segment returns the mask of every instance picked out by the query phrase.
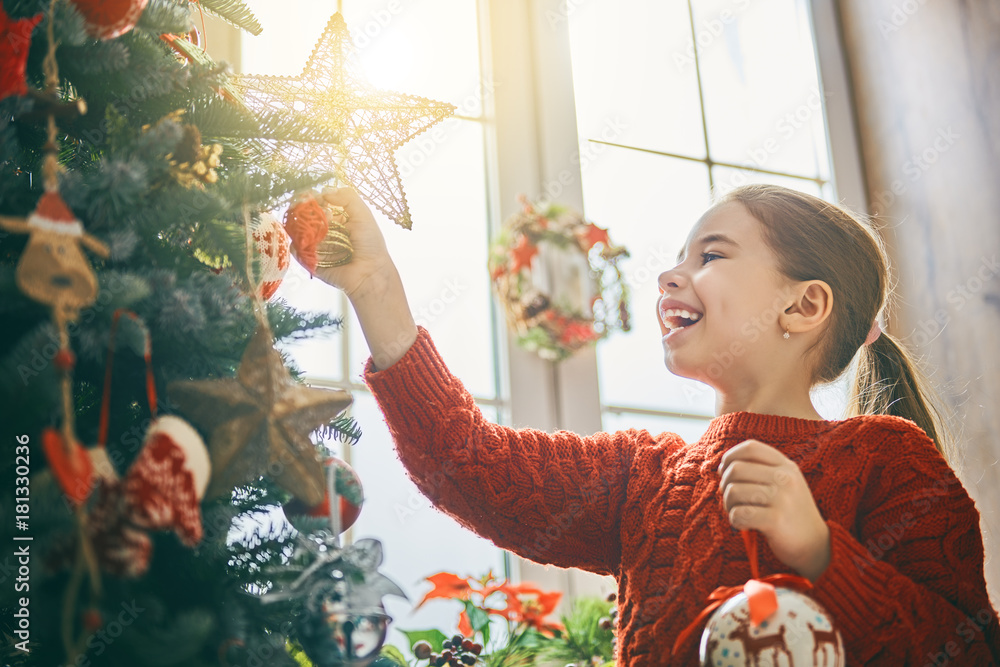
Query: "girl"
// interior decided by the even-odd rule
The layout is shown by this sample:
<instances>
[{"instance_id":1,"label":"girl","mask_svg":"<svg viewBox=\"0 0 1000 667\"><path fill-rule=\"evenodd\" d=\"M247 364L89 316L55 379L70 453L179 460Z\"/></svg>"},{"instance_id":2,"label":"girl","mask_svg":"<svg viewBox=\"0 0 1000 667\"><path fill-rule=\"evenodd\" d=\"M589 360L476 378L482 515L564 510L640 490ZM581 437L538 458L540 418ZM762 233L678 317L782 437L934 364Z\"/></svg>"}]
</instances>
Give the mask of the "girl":
<instances>
[{"instance_id":1,"label":"girl","mask_svg":"<svg viewBox=\"0 0 1000 667\"><path fill-rule=\"evenodd\" d=\"M697 659L696 639L671 656L674 639L703 609L707 595L718 586L742 585L751 575L746 550L737 529L754 529L767 538L760 557L760 575L792 571L813 581L811 595L831 613L842 634L849 665L988 665L1000 660L1000 628L986 591L978 510L940 452L942 438L901 345L879 329L877 319L889 292L885 257L875 233L844 210L812 196L774 186L755 185L738 188L709 209L695 225L675 267L659 276L661 296L656 304L666 367L673 373L707 383L717 391L717 415L698 442L687 444L676 434L632 430L588 436L503 427L487 422L458 380L449 373L426 332L414 325L399 277L370 211L352 190L330 190L329 203L345 207L355 251L353 263L316 274L349 295L372 354L365 377L383 412L402 460L422 492L459 522L500 546L535 561L615 576L619 587L618 665L692 665ZM838 377L858 356L853 417L825 422L810 403L810 387Z\"/></svg>"}]
</instances>

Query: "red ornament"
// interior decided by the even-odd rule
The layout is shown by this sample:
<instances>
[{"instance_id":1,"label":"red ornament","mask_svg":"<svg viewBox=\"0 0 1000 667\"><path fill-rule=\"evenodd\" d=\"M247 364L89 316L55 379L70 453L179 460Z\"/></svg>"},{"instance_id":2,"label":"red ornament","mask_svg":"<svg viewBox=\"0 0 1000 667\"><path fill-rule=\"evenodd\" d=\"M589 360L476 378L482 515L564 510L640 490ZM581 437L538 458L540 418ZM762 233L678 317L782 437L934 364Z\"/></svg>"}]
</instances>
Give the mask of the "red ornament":
<instances>
[{"instance_id":1,"label":"red ornament","mask_svg":"<svg viewBox=\"0 0 1000 667\"><path fill-rule=\"evenodd\" d=\"M289 241L285 229L271 213L261 213L259 221L252 233L253 239L261 261L261 281L259 292L262 299L267 300L276 292L290 264Z\"/></svg>"},{"instance_id":2,"label":"red ornament","mask_svg":"<svg viewBox=\"0 0 1000 667\"><path fill-rule=\"evenodd\" d=\"M103 626L103 619L100 611L92 607L84 611L81 618L83 626L88 632L95 632Z\"/></svg>"},{"instance_id":3,"label":"red ornament","mask_svg":"<svg viewBox=\"0 0 1000 667\"><path fill-rule=\"evenodd\" d=\"M588 250L598 243L602 243L606 247L610 245L609 237L607 229L603 229L598 227L591 222L581 234L580 238L583 248Z\"/></svg>"},{"instance_id":4,"label":"red ornament","mask_svg":"<svg viewBox=\"0 0 1000 667\"><path fill-rule=\"evenodd\" d=\"M54 363L57 369L63 372L72 370L75 364L75 355L70 349L60 349L54 357Z\"/></svg>"},{"instance_id":5,"label":"red ornament","mask_svg":"<svg viewBox=\"0 0 1000 667\"><path fill-rule=\"evenodd\" d=\"M317 253L318 246L328 231L329 221L325 212L317 200L315 194L307 191L296 196L286 213L284 222L285 228L292 241L291 248L297 260L309 271L311 275L315 273L318 260Z\"/></svg>"},{"instance_id":6,"label":"red ornament","mask_svg":"<svg viewBox=\"0 0 1000 667\"><path fill-rule=\"evenodd\" d=\"M149 0L71 0L85 20L88 33L97 38L103 40L113 39L128 32L135 26L147 4Z\"/></svg>"},{"instance_id":7,"label":"red ornament","mask_svg":"<svg viewBox=\"0 0 1000 667\"><path fill-rule=\"evenodd\" d=\"M11 20L0 3L0 69L0 99L13 95L23 95L27 93L27 87L25 77L26 63L31 43L31 34L34 28L42 20L42 14L30 18L15 20Z\"/></svg>"},{"instance_id":8,"label":"red ornament","mask_svg":"<svg viewBox=\"0 0 1000 667\"><path fill-rule=\"evenodd\" d=\"M353 525L359 516L363 502L363 493L360 480L355 471L344 461L336 457L328 457L324 464L325 474L330 474L332 466L335 477L335 488L339 497L340 517L340 525L341 531L345 531ZM325 492L323 501L312 507L308 507L298 499L294 499L285 506L286 516L303 515L318 518L328 517L330 512L330 496Z\"/></svg>"},{"instance_id":9,"label":"red ornament","mask_svg":"<svg viewBox=\"0 0 1000 667\"><path fill-rule=\"evenodd\" d=\"M511 273L516 273L523 268L530 268L532 258L538 254L538 248L530 242L527 236L522 236L517 246L511 250Z\"/></svg>"},{"instance_id":10,"label":"red ornament","mask_svg":"<svg viewBox=\"0 0 1000 667\"><path fill-rule=\"evenodd\" d=\"M78 507L89 497L93 484L93 468L91 459L86 450L75 440L67 444L61 432L53 428L45 428L42 433L43 450L53 475L66 496Z\"/></svg>"},{"instance_id":11,"label":"red ornament","mask_svg":"<svg viewBox=\"0 0 1000 667\"><path fill-rule=\"evenodd\" d=\"M210 464L208 453L200 435L188 423L176 416L168 415L155 420L147 432L143 449L129 470L124 481L125 498L131 522L138 527L150 529L173 529L185 545L194 547L202 538L200 504L209 480Z\"/></svg>"}]
</instances>

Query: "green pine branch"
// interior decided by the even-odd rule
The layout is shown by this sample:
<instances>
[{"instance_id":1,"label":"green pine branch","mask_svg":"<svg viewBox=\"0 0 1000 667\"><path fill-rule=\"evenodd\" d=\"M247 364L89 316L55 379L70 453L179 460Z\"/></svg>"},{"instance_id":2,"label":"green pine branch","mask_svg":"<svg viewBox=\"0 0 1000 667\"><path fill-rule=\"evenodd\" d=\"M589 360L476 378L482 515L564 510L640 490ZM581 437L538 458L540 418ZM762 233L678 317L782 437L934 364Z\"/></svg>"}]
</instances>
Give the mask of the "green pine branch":
<instances>
[{"instance_id":1,"label":"green pine branch","mask_svg":"<svg viewBox=\"0 0 1000 667\"><path fill-rule=\"evenodd\" d=\"M251 10L240 0L201 0L200 4L207 10L224 19L236 27L240 28L253 35L259 35L263 29Z\"/></svg>"}]
</instances>

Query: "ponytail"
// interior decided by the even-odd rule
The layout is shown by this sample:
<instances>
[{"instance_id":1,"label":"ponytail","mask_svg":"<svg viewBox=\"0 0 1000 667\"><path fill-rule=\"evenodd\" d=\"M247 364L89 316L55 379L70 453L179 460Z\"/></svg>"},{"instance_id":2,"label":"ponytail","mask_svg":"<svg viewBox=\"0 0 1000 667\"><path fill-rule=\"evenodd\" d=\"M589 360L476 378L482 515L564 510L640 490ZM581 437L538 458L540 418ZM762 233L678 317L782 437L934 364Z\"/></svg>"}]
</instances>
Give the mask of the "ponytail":
<instances>
[{"instance_id":1,"label":"ponytail","mask_svg":"<svg viewBox=\"0 0 1000 667\"><path fill-rule=\"evenodd\" d=\"M949 444L940 412L935 407L934 396L928 388L929 383L911 355L895 338L883 332L873 343L860 347L855 377L851 389L848 406L848 416L871 414L893 415L905 418L915 423L933 440L938 451L947 458L946 452Z\"/></svg>"}]
</instances>

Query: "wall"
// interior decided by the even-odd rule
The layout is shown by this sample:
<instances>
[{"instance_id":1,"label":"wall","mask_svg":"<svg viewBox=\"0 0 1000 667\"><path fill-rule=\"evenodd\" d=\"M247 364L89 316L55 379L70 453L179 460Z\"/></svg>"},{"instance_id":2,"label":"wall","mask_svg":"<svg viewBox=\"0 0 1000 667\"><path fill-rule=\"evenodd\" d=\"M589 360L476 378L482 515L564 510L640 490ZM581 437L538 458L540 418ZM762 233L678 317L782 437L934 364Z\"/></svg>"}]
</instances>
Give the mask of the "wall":
<instances>
[{"instance_id":1,"label":"wall","mask_svg":"<svg viewBox=\"0 0 1000 667\"><path fill-rule=\"evenodd\" d=\"M927 369L952 415L958 446L951 462L980 509L986 550L986 576L995 607L1000 599L1000 364L1000 194L1000 2L993 0L840 0L840 16L854 90L870 202L894 260L898 299L888 330L904 339L926 362Z\"/></svg>"}]
</instances>

